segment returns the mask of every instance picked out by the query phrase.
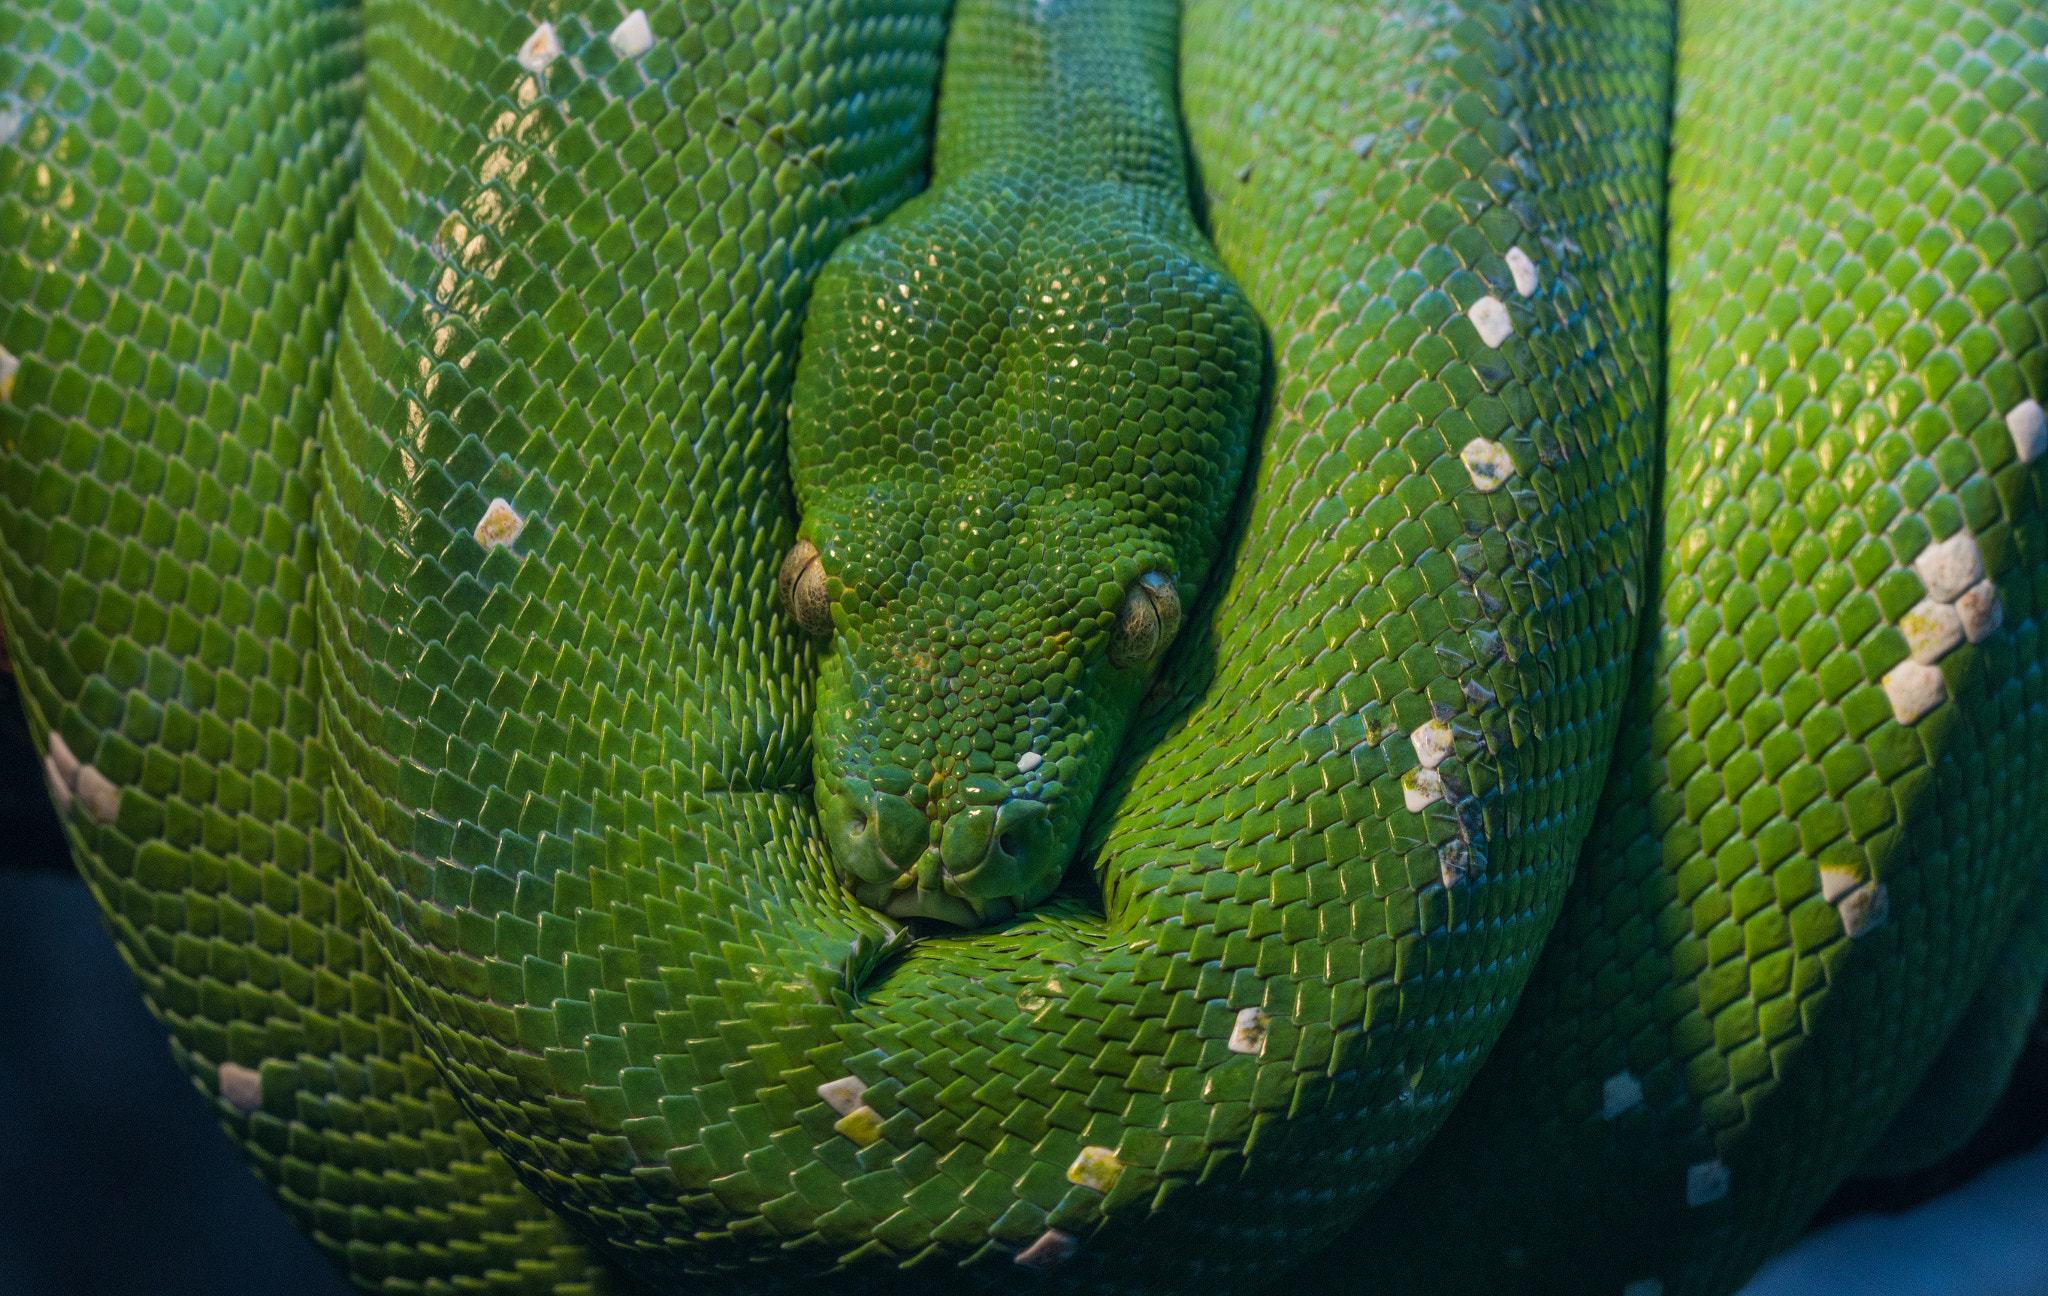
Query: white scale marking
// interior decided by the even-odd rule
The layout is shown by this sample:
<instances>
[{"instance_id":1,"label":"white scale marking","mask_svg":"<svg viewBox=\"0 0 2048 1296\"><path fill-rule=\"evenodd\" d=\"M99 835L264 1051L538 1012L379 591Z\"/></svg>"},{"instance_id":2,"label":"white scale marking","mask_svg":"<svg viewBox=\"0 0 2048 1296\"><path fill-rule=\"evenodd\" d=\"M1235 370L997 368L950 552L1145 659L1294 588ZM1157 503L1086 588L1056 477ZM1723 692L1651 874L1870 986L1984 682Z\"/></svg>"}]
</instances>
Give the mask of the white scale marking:
<instances>
[{"instance_id":1,"label":"white scale marking","mask_svg":"<svg viewBox=\"0 0 2048 1296\"><path fill-rule=\"evenodd\" d=\"M1928 598L1941 603L1951 603L1985 577L1981 555L1974 539L1967 532L1959 532L1946 540L1929 545L1914 559L1913 568L1927 588Z\"/></svg>"},{"instance_id":2,"label":"white scale marking","mask_svg":"<svg viewBox=\"0 0 2048 1296\"><path fill-rule=\"evenodd\" d=\"M1836 907L1845 932L1852 939L1859 938L1884 925L1889 916L1888 893L1883 883L1872 883L1851 891Z\"/></svg>"},{"instance_id":3,"label":"white scale marking","mask_svg":"<svg viewBox=\"0 0 2048 1296\"><path fill-rule=\"evenodd\" d=\"M1472 871L1470 849L1462 839L1452 838L1439 846L1439 880L1444 889L1448 890L1465 882Z\"/></svg>"},{"instance_id":4,"label":"white scale marking","mask_svg":"<svg viewBox=\"0 0 2048 1296\"><path fill-rule=\"evenodd\" d=\"M1689 1207L1698 1207L1719 1201L1727 1196L1730 1185L1729 1169L1718 1158L1708 1161L1694 1164L1688 1167L1686 1185L1686 1200Z\"/></svg>"},{"instance_id":5,"label":"white scale marking","mask_svg":"<svg viewBox=\"0 0 2048 1296\"><path fill-rule=\"evenodd\" d=\"M1533 295L1539 285L1538 273L1534 262L1519 246L1508 249L1504 258L1511 272L1517 293L1525 298Z\"/></svg>"},{"instance_id":6,"label":"white scale marking","mask_svg":"<svg viewBox=\"0 0 2048 1296\"><path fill-rule=\"evenodd\" d=\"M1487 296L1474 303L1467 313L1478 333L1483 344L1489 347L1497 347L1514 333L1513 324L1505 305L1495 297Z\"/></svg>"},{"instance_id":7,"label":"white scale marking","mask_svg":"<svg viewBox=\"0 0 2048 1296\"><path fill-rule=\"evenodd\" d=\"M2007 413L2005 420L2021 464L2032 464L2048 447L2048 414L2037 400L2029 398Z\"/></svg>"},{"instance_id":8,"label":"white scale marking","mask_svg":"<svg viewBox=\"0 0 2048 1296\"><path fill-rule=\"evenodd\" d=\"M1058 1229L1048 1229L1014 1257L1014 1263L1031 1269L1046 1270L1059 1266L1071 1258L1079 1248L1076 1237Z\"/></svg>"},{"instance_id":9,"label":"white scale marking","mask_svg":"<svg viewBox=\"0 0 2048 1296\"><path fill-rule=\"evenodd\" d=\"M1849 892L1862 884L1863 879L1855 869L1838 867L1824 867L1819 870L1823 897L1829 904L1834 904Z\"/></svg>"},{"instance_id":10,"label":"white scale marking","mask_svg":"<svg viewBox=\"0 0 2048 1296\"><path fill-rule=\"evenodd\" d=\"M1853 940L1884 925L1889 913L1888 892L1883 883L1867 881L1855 868L1826 867L1819 870L1823 898L1836 908L1846 934Z\"/></svg>"},{"instance_id":11,"label":"white scale marking","mask_svg":"<svg viewBox=\"0 0 2048 1296\"><path fill-rule=\"evenodd\" d=\"M1899 624L1914 662L1932 665L1964 639L1964 626L1958 610L1951 605L1924 599L1902 616Z\"/></svg>"},{"instance_id":12,"label":"white scale marking","mask_svg":"<svg viewBox=\"0 0 2048 1296\"><path fill-rule=\"evenodd\" d=\"M118 813L120 794L115 785L90 764L80 767L74 786L78 802L96 819L103 823L111 823Z\"/></svg>"},{"instance_id":13,"label":"white scale marking","mask_svg":"<svg viewBox=\"0 0 2048 1296\"><path fill-rule=\"evenodd\" d=\"M621 59L634 59L644 54L653 47L654 37L644 10L635 9L615 27L608 38L612 49Z\"/></svg>"},{"instance_id":14,"label":"white scale marking","mask_svg":"<svg viewBox=\"0 0 2048 1296\"><path fill-rule=\"evenodd\" d=\"M1959 618L1964 636L1972 643L1981 643L2002 626L2002 604L1995 586L1988 579L1972 587L1959 598L1954 606Z\"/></svg>"},{"instance_id":15,"label":"white scale marking","mask_svg":"<svg viewBox=\"0 0 2048 1296\"><path fill-rule=\"evenodd\" d=\"M1901 724L1913 724L1943 702L1946 696L1944 680L1938 667L1907 660L1883 676L1882 686L1892 706L1896 721Z\"/></svg>"},{"instance_id":16,"label":"white scale marking","mask_svg":"<svg viewBox=\"0 0 2048 1296\"><path fill-rule=\"evenodd\" d=\"M1242 1054L1257 1054L1263 1046L1268 1034L1269 1018L1261 1009L1254 1007L1241 1010L1237 1015L1228 1042L1229 1051Z\"/></svg>"},{"instance_id":17,"label":"white scale marking","mask_svg":"<svg viewBox=\"0 0 2048 1296\"><path fill-rule=\"evenodd\" d=\"M1454 753L1453 733L1450 726L1441 720L1433 719L1410 733L1410 739L1420 763L1424 769L1435 770Z\"/></svg>"},{"instance_id":18,"label":"white scale marking","mask_svg":"<svg viewBox=\"0 0 2048 1296\"><path fill-rule=\"evenodd\" d=\"M551 22L542 22L520 47L517 56L518 62L530 73L539 74L563 52Z\"/></svg>"},{"instance_id":19,"label":"white scale marking","mask_svg":"<svg viewBox=\"0 0 2048 1296\"><path fill-rule=\"evenodd\" d=\"M1946 685L1937 663L1963 642L1980 643L2002 625L2002 605L1996 586L1986 579L1981 550L1972 536L1963 531L1926 546L1911 564L1928 595L1900 618L1899 627L1912 657L1885 675L1882 683L1898 723L1912 725L1946 700ZM2026 418L2024 405L2008 416L2008 425L2017 428ZM2039 418L2038 405L2031 417Z\"/></svg>"},{"instance_id":20,"label":"white scale marking","mask_svg":"<svg viewBox=\"0 0 2048 1296\"><path fill-rule=\"evenodd\" d=\"M46 780L52 800L60 817L68 815L72 807L76 782L81 765L61 735L53 729L48 736L48 753L44 762Z\"/></svg>"},{"instance_id":21,"label":"white scale marking","mask_svg":"<svg viewBox=\"0 0 2048 1296\"><path fill-rule=\"evenodd\" d=\"M816 1093L825 1103L842 1116L850 1115L864 1105L862 1100L867 1086L865 1082L854 1076L849 1076L817 1085Z\"/></svg>"},{"instance_id":22,"label":"white scale marking","mask_svg":"<svg viewBox=\"0 0 2048 1296\"><path fill-rule=\"evenodd\" d=\"M49 759L54 762L62 774L67 785L74 783L81 765L59 732L52 730L49 736Z\"/></svg>"},{"instance_id":23,"label":"white scale marking","mask_svg":"<svg viewBox=\"0 0 2048 1296\"><path fill-rule=\"evenodd\" d=\"M258 1071L234 1062L221 1062L218 1067L217 1082L220 1096L244 1114L252 1113L261 1106L261 1080Z\"/></svg>"},{"instance_id":24,"label":"white scale marking","mask_svg":"<svg viewBox=\"0 0 2048 1296\"><path fill-rule=\"evenodd\" d=\"M1434 769L1418 768L1405 775L1402 780L1405 806L1410 812L1420 812L1429 805L1441 799L1443 795L1442 779Z\"/></svg>"},{"instance_id":25,"label":"white scale marking","mask_svg":"<svg viewBox=\"0 0 2048 1296\"><path fill-rule=\"evenodd\" d=\"M502 545L512 545L527 523L503 497L491 499L482 518L475 528L474 537L479 545L486 550Z\"/></svg>"},{"instance_id":26,"label":"white scale marking","mask_svg":"<svg viewBox=\"0 0 2048 1296\"><path fill-rule=\"evenodd\" d=\"M1460 456L1475 487L1483 493L1490 493L1501 488L1516 471L1513 462L1506 449L1501 443L1480 436L1467 443L1460 452Z\"/></svg>"},{"instance_id":27,"label":"white scale marking","mask_svg":"<svg viewBox=\"0 0 2048 1296\"><path fill-rule=\"evenodd\" d=\"M1612 1120L1643 1103L1644 1093L1640 1080L1626 1069L1608 1078L1603 1085L1602 1095L1603 1099L1602 1114L1603 1119Z\"/></svg>"},{"instance_id":28,"label":"white scale marking","mask_svg":"<svg viewBox=\"0 0 2048 1296\"><path fill-rule=\"evenodd\" d=\"M69 782L63 776L54 757L46 757L44 762L47 788L53 804L60 818L69 815L73 802L73 792Z\"/></svg>"}]
</instances>

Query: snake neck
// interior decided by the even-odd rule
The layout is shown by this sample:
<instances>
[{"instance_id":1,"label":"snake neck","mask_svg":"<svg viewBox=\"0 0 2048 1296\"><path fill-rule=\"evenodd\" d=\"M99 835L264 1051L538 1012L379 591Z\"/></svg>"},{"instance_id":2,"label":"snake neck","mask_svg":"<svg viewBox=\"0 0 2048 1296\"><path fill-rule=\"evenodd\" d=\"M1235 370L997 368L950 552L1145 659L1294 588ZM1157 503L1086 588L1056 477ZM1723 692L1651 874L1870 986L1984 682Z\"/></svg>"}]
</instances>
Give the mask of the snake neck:
<instances>
[{"instance_id":1,"label":"snake neck","mask_svg":"<svg viewBox=\"0 0 2048 1296\"><path fill-rule=\"evenodd\" d=\"M818 804L839 875L865 903L890 914L972 925L999 920L1048 896L1064 872L1138 700L1215 553L1246 454L1263 355L1257 322L1192 222L1171 93L1176 13L1167 0L1050 4L967 0L949 38L933 189L840 250L822 273L807 316L789 436L803 537L784 565L783 597L801 624L824 640L813 741Z\"/></svg>"},{"instance_id":2,"label":"snake neck","mask_svg":"<svg viewBox=\"0 0 2048 1296\"><path fill-rule=\"evenodd\" d=\"M964 0L956 9L947 46L933 167L934 189L941 189L965 174L993 168L1052 182L1106 180L1171 196L1178 210L1186 208L1184 153L1174 94L1174 67L1178 25L1176 6L1151 0Z\"/></svg>"}]
</instances>

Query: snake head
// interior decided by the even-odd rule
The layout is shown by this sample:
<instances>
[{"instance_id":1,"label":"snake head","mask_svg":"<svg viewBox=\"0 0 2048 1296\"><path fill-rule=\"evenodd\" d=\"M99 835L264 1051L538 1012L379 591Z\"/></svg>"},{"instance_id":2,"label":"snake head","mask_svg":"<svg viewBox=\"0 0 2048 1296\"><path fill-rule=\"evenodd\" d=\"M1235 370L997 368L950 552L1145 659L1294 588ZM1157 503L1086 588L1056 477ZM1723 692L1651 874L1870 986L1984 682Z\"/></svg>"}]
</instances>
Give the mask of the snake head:
<instances>
[{"instance_id":1,"label":"snake head","mask_svg":"<svg viewBox=\"0 0 2048 1296\"><path fill-rule=\"evenodd\" d=\"M1048 896L1061 880L1128 714L1178 629L1179 597L1166 555L1133 529L1106 550L1099 537L1115 529L1096 507L1067 501L961 498L943 511L863 496L866 507L847 514L824 503L807 516L808 539L791 551L790 565L804 568L787 586L786 606L802 625L808 612L831 646L821 665L813 747L818 809L838 871L862 901L897 918L930 917L969 927L999 920ZM917 554L906 575L917 597L906 603L897 564L872 564L876 551ZM824 584L827 611L822 628L803 590L807 581ZM871 525L880 515L896 519L892 530ZM932 578L926 567L961 576Z\"/></svg>"},{"instance_id":2,"label":"snake head","mask_svg":"<svg viewBox=\"0 0 2048 1296\"><path fill-rule=\"evenodd\" d=\"M998 921L1046 898L1062 880L1131 717L1218 551L1246 456L1264 357L1257 320L1175 202L1119 184L981 171L927 194L841 248L821 275L806 320L789 436L803 537L787 555L779 582L789 615L823 645L812 743L817 805L838 873L862 901L893 916L934 918L966 926Z\"/></svg>"}]
</instances>

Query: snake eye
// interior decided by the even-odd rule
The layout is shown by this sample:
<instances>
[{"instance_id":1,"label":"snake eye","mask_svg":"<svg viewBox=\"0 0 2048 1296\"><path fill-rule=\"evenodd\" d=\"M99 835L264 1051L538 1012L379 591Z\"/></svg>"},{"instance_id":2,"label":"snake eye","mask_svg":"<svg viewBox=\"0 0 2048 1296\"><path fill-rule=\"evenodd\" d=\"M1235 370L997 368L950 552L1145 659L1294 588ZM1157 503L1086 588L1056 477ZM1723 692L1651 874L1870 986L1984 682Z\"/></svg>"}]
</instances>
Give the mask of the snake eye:
<instances>
[{"instance_id":1,"label":"snake eye","mask_svg":"<svg viewBox=\"0 0 2048 1296\"><path fill-rule=\"evenodd\" d=\"M802 630L816 636L828 635L832 629L831 608L821 556L808 540L799 540L786 555L778 574L778 589L784 605Z\"/></svg>"},{"instance_id":2,"label":"snake eye","mask_svg":"<svg viewBox=\"0 0 2048 1296\"><path fill-rule=\"evenodd\" d=\"M1181 619L1181 605L1176 588L1170 577L1154 572L1142 576L1126 595L1113 628L1109 653L1111 665L1119 669L1129 668L1156 659L1173 639Z\"/></svg>"}]
</instances>

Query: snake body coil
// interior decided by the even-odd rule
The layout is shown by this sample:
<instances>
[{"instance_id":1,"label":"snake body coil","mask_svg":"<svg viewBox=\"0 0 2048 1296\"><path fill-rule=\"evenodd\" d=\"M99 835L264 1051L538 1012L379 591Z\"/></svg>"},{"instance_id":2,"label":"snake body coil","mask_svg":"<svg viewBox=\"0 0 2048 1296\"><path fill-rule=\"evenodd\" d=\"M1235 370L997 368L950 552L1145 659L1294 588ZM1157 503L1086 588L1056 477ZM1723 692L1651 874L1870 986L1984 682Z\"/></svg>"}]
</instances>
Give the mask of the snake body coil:
<instances>
[{"instance_id":1,"label":"snake body coil","mask_svg":"<svg viewBox=\"0 0 2048 1296\"><path fill-rule=\"evenodd\" d=\"M1911 1167L1964 1138L1997 1090L2044 974L2041 456L2048 382L2048 17L2027 4L1210 0L691 0L649 8L468 0L42 0L0 12L0 605L79 864L177 1054L287 1208L361 1288L397 1292L1042 1286L1137 1293L1293 1281L1405 1291L1731 1292L1856 1165Z\"/></svg>"}]
</instances>

